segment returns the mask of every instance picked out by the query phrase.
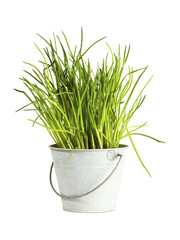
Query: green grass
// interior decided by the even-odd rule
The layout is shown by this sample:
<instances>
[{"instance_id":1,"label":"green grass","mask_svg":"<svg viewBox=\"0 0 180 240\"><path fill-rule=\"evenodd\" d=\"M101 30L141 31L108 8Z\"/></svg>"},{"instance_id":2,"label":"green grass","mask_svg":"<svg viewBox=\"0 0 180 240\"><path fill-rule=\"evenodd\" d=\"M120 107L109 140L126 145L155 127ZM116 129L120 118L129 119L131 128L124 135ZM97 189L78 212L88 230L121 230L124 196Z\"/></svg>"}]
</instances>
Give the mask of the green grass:
<instances>
[{"instance_id":1,"label":"green grass","mask_svg":"<svg viewBox=\"0 0 180 240\"><path fill-rule=\"evenodd\" d=\"M79 149L91 149L114 148L118 147L122 139L129 137L133 147L139 159L150 176L150 173L144 165L139 155L132 139L132 135L138 135L150 138L159 142L161 141L136 131L143 127L147 124L131 127L129 125L134 115L141 106L145 99L143 92L151 78L146 81L139 93L135 95L135 91L139 83L147 69L146 67L135 70L130 66L124 75L124 71L130 51L130 46L125 48L122 54L119 45L117 55L113 53L109 45L107 44L111 57L111 64L108 66L108 53L103 60L101 67L98 67L94 73L92 69L90 59L85 60L84 56L95 44L99 44L104 38L100 39L91 45L87 50L83 51L83 30L81 30L81 42L78 52L76 47L73 52L65 35L63 32L63 36L66 46L66 48L58 36L53 35L53 40L48 41L38 34L41 39L46 42L47 47L42 50L35 44L42 58L40 68L30 63L24 62L32 68L32 72L26 71L26 77L20 78L25 85L28 91L24 91L16 89L15 90L25 95L29 103L17 110L35 111L37 115L36 120L29 119L33 124L37 124L45 128L59 148Z\"/></svg>"}]
</instances>

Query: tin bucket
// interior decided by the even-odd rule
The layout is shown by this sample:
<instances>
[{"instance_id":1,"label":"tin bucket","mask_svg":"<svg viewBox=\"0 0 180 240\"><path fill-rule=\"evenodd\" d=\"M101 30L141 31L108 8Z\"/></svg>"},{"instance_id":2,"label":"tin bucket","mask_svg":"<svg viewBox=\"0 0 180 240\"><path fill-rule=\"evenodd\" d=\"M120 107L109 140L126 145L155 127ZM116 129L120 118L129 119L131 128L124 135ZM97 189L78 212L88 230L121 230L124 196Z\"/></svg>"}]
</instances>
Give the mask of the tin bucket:
<instances>
[{"instance_id":1,"label":"tin bucket","mask_svg":"<svg viewBox=\"0 0 180 240\"><path fill-rule=\"evenodd\" d=\"M120 182L122 174L126 152L128 147L127 145L119 145L119 148L105 149L65 149L59 148L55 145L50 145L53 161L50 171L50 182L53 189L62 199L63 210L73 212L103 212L112 211L116 209L118 197ZM54 165L60 193L56 191L52 183L52 169Z\"/></svg>"}]
</instances>

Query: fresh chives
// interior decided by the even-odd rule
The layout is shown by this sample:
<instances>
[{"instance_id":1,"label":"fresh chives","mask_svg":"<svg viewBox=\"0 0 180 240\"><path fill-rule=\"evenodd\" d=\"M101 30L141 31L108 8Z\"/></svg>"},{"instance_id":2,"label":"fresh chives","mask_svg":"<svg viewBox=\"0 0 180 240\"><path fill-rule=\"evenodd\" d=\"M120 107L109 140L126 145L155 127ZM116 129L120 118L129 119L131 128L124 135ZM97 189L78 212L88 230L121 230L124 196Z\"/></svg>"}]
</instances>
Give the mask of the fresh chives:
<instances>
[{"instance_id":1,"label":"fresh chives","mask_svg":"<svg viewBox=\"0 0 180 240\"><path fill-rule=\"evenodd\" d=\"M83 52L83 31L81 28L81 39L79 51L76 46L73 52L66 36L63 31L63 37L66 43L67 51L60 38L54 34L53 39L48 41L38 34L48 46L42 50L35 44L42 58L40 62L41 68L26 62L24 63L32 67L32 72L25 70L27 76L20 78L26 87L28 92L16 89L15 90L25 95L29 102L24 106L16 111L23 110L36 111L37 116L35 120L28 119L35 124L45 127L48 132L59 148L82 149L91 149L114 148L118 147L122 139L129 137L133 147L139 159L146 171L151 175L142 162L132 139L131 135L137 135L147 137L157 141L162 142L155 138L135 131L146 125L146 123L135 126L130 126L131 119L144 101L145 95L143 97L143 92L151 78L145 82L137 95L135 91L144 74L148 66L135 70L130 67L124 75L124 71L130 51L130 46L125 48L123 54L121 55L119 46L117 55L113 52L107 43L111 56L112 60L109 67L107 62L108 53L103 61L101 67L98 66L95 73L91 67L90 60L86 61L84 57L90 49L105 38L102 38L96 41ZM135 74L139 74L135 81ZM30 106L30 110L26 108Z\"/></svg>"}]
</instances>

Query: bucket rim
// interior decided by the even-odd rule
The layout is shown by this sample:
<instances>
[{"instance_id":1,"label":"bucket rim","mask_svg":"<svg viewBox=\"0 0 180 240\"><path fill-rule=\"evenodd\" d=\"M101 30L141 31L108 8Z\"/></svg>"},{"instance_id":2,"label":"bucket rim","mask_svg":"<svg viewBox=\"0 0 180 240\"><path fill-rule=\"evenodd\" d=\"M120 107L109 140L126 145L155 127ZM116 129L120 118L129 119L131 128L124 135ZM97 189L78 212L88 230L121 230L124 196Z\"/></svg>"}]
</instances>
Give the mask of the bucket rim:
<instances>
[{"instance_id":1,"label":"bucket rim","mask_svg":"<svg viewBox=\"0 0 180 240\"><path fill-rule=\"evenodd\" d=\"M76 149L64 148L60 148L56 145L58 144L52 144L48 146L51 150L61 151L65 151L66 152L71 151L73 150L77 152L77 151L80 152L94 152L99 151L97 152L102 151L117 150L119 149L128 148L129 146L125 144L119 144L119 147L117 148L111 148L95 149Z\"/></svg>"}]
</instances>

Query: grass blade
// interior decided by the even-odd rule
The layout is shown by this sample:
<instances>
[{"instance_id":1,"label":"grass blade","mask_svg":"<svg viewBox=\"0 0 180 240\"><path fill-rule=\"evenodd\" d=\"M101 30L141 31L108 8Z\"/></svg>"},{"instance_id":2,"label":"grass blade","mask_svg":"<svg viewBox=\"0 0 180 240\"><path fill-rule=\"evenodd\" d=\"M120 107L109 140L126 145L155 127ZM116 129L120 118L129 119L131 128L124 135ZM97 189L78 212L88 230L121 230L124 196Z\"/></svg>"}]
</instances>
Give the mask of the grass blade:
<instances>
[{"instance_id":1,"label":"grass blade","mask_svg":"<svg viewBox=\"0 0 180 240\"><path fill-rule=\"evenodd\" d=\"M157 139L146 134L138 133L131 133L131 135L138 135L146 137L156 141L160 143L165 143L165 142Z\"/></svg>"},{"instance_id":2,"label":"grass blade","mask_svg":"<svg viewBox=\"0 0 180 240\"><path fill-rule=\"evenodd\" d=\"M128 128L126 128L126 130L128 134L130 140L136 154L140 162L149 175L151 177L152 177L150 173L142 161L142 160L138 152L132 139L130 134L129 133Z\"/></svg>"}]
</instances>

